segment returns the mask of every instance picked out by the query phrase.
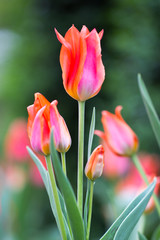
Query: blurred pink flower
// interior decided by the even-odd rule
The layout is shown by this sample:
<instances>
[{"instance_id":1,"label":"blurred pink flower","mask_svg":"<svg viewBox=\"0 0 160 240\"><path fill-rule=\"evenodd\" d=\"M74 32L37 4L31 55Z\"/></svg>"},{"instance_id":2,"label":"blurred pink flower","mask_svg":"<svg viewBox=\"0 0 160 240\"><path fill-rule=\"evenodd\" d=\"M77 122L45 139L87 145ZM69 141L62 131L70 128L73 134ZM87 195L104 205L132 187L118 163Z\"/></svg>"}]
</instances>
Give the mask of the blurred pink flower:
<instances>
[{"instance_id":1,"label":"blurred pink flower","mask_svg":"<svg viewBox=\"0 0 160 240\"><path fill-rule=\"evenodd\" d=\"M142 178L137 170L133 164L130 169L126 177L119 181L115 189L117 197L124 201L125 198L126 203L130 201L133 197L145 188L146 186ZM160 158L158 155L154 154L141 153L139 156L140 161L147 176L148 176L148 180L151 182L153 179L153 177L158 176L160 175L160 166L159 164ZM154 207L154 203L152 198L151 198L147 206L146 211L147 212L151 211ZM157 179L157 184L155 189L155 193L158 194L159 190L158 191L160 179L159 176Z\"/></svg>"},{"instance_id":2,"label":"blurred pink flower","mask_svg":"<svg viewBox=\"0 0 160 240\"><path fill-rule=\"evenodd\" d=\"M27 176L25 171L24 170L24 169L17 165L12 165L8 166L5 170L5 181L7 185L7 187L8 187L13 190L16 191L20 191L24 188L27 181Z\"/></svg>"},{"instance_id":3,"label":"blurred pink flower","mask_svg":"<svg viewBox=\"0 0 160 240\"><path fill-rule=\"evenodd\" d=\"M8 131L5 138L4 151L5 149L5 156L6 156L8 160L20 161L20 162L28 160L29 156L27 151L26 148L27 144L28 146L30 145L28 136L27 131L27 122L23 119L19 118L14 121L11 124L8 129Z\"/></svg>"},{"instance_id":4,"label":"blurred pink flower","mask_svg":"<svg viewBox=\"0 0 160 240\"><path fill-rule=\"evenodd\" d=\"M27 150L26 151L26 146L30 146L30 143L27 131L27 122L24 118L18 118L12 122L9 127L6 135L4 144L6 161L7 160L9 160L9 163L7 163L6 173L7 181L9 185L13 184L12 188L13 187L17 184L21 185L23 181L23 167L22 162L26 162L28 165L28 173L24 173L29 175L30 179L31 182L36 186L43 186L43 182L38 169L34 162L33 161L30 157ZM37 155L41 161L45 168L46 168L45 158L42 155L38 154ZM21 165L21 166L16 164L18 164L18 161ZM17 179L16 176L16 171L17 173Z\"/></svg>"}]
</instances>

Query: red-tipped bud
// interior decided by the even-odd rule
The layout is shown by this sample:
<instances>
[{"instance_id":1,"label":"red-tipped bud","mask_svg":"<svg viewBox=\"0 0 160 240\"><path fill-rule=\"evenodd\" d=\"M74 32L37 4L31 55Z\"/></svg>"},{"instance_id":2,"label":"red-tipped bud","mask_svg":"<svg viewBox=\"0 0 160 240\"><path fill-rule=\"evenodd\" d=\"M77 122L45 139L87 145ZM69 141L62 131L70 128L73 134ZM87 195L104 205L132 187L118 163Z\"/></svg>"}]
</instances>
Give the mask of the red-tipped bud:
<instances>
[{"instance_id":1,"label":"red-tipped bud","mask_svg":"<svg viewBox=\"0 0 160 240\"><path fill-rule=\"evenodd\" d=\"M88 179L89 179L93 181L101 176L103 171L104 161L104 149L102 145L99 145L92 153L86 165L85 169L85 173Z\"/></svg>"}]
</instances>

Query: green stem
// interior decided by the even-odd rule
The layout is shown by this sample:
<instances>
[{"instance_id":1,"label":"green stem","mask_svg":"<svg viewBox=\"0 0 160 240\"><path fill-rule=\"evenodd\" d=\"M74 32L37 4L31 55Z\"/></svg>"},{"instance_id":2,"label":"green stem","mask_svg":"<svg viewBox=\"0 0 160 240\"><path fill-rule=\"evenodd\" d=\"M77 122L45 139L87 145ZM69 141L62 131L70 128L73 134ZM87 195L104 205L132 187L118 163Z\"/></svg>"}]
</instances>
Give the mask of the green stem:
<instances>
[{"instance_id":1,"label":"green stem","mask_svg":"<svg viewBox=\"0 0 160 240\"><path fill-rule=\"evenodd\" d=\"M83 204L83 166L84 162L83 158L84 154L84 124L85 106L85 102L80 102L79 100L78 104L79 108L79 119L78 140L78 170L77 191L77 198L79 210L82 216Z\"/></svg>"},{"instance_id":2,"label":"green stem","mask_svg":"<svg viewBox=\"0 0 160 240\"><path fill-rule=\"evenodd\" d=\"M67 174L66 169L66 161L65 152L63 153L61 153L62 167L63 171L66 177Z\"/></svg>"},{"instance_id":3,"label":"green stem","mask_svg":"<svg viewBox=\"0 0 160 240\"><path fill-rule=\"evenodd\" d=\"M149 185L149 182L145 172L137 156L135 155L133 155L132 158L133 162L135 165L140 174L147 185ZM160 206L159 201L156 195L154 194L156 193L153 193L153 197L158 213L160 217Z\"/></svg>"},{"instance_id":4,"label":"green stem","mask_svg":"<svg viewBox=\"0 0 160 240\"><path fill-rule=\"evenodd\" d=\"M52 164L50 156L46 156L46 159L47 167L50 179L53 192L55 203L58 219L60 228L61 236L63 240L67 240L66 232L65 231L65 227L64 223L63 218L61 207L58 194L56 182L55 177L53 171Z\"/></svg>"},{"instance_id":5,"label":"green stem","mask_svg":"<svg viewBox=\"0 0 160 240\"><path fill-rule=\"evenodd\" d=\"M87 227L86 240L89 240L90 232L91 223L92 211L93 200L93 196L94 182L92 181L90 181L90 189L89 204L88 219Z\"/></svg>"}]
</instances>

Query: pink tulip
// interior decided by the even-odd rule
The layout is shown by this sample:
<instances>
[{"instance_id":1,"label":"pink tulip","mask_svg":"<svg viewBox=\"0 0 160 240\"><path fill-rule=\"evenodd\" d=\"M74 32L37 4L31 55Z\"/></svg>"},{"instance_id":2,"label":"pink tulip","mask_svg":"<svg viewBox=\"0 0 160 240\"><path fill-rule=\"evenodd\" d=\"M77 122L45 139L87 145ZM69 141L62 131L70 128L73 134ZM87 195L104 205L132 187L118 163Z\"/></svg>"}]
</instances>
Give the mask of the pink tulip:
<instances>
[{"instance_id":1,"label":"pink tulip","mask_svg":"<svg viewBox=\"0 0 160 240\"><path fill-rule=\"evenodd\" d=\"M113 114L107 111L103 111L102 114L102 122L104 130L105 137L108 145L112 151L116 154L120 156L124 156L129 157L133 155L138 149L138 139L136 135L126 122L124 120L121 115L121 111L122 107L121 106L117 106L115 110L115 114Z\"/></svg>"},{"instance_id":2,"label":"pink tulip","mask_svg":"<svg viewBox=\"0 0 160 240\"><path fill-rule=\"evenodd\" d=\"M37 152L38 152L42 153L46 155L50 154L49 144L50 142L50 138L51 128L55 129L54 130L54 136L55 146L58 151L63 152L67 152L71 144L71 140L69 132L64 120L60 115L57 109L57 105L58 103L56 100L51 103L41 94L40 93L36 93L35 95L35 99L34 104L30 106L27 108L29 116L28 119L28 133L30 140L32 148Z\"/></svg>"},{"instance_id":3,"label":"pink tulip","mask_svg":"<svg viewBox=\"0 0 160 240\"><path fill-rule=\"evenodd\" d=\"M55 30L58 40L61 42L62 46L60 54L60 62L62 70L63 85L66 91L70 96L79 101L84 101L98 94L100 90L105 77L105 70L102 62L100 41L103 35L103 30L98 34L95 28L90 33L86 26L83 26L80 32L73 25L67 32L63 38L55 28Z\"/></svg>"}]
</instances>

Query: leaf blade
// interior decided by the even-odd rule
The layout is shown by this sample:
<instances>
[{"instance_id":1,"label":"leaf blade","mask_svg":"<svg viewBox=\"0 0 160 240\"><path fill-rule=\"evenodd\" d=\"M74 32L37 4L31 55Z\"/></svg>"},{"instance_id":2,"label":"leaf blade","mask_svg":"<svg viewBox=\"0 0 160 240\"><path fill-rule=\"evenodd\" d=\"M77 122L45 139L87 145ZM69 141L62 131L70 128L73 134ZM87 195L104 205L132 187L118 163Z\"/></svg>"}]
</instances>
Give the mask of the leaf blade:
<instances>
[{"instance_id":1,"label":"leaf blade","mask_svg":"<svg viewBox=\"0 0 160 240\"><path fill-rule=\"evenodd\" d=\"M147 239L144 235L139 232L138 233L139 240L147 240Z\"/></svg>"},{"instance_id":2,"label":"leaf blade","mask_svg":"<svg viewBox=\"0 0 160 240\"><path fill-rule=\"evenodd\" d=\"M122 213L111 226L107 231L100 239L101 240L113 240L116 233L118 229L121 224L130 213L136 206L148 193L153 192L154 186L155 188L156 180L154 180L147 188L132 201L125 209Z\"/></svg>"},{"instance_id":3,"label":"leaf blade","mask_svg":"<svg viewBox=\"0 0 160 240\"><path fill-rule=\"evenodd\" d=\"M55 218L58 227L60 230L60 227L58 219L58 215L57 215L55 203L53 194L50 179L49 174L47 170L44 167L40 160L32 150L28 147L27 146L27 150L29 154L33 160L37 167L40 173L48 195L52 211L53 214ZM60 192L58 190L58 192L60 199L61 206L63 210L63 217L65 225L65 227L67 235L67 239L70 240L71 238L69 232L68 226L66 220L66 215L64 207L62 200L62 196L60 196Z\"/></svg>"},{"instance_id":4,"label":"leaf blade","mask_svg":"<svg viewBox=\"0 0 160 240\"><path fill-rule=\"evenodd\" d=\"M73 236L75 240L83 240L84 238L84 228L82 219L78 208L77 205L74 193L73 192L72 188L61 167L60 162L58 158L58 156L54 146L53 133L53 129L51 133L50 147L51 151L51 155L55 172L57 181L58 181L60 189L63 195L67 211L70 220Z\"/></svg>"},{"instance_id":5,"label":"leaf blade","mask_svg":"<svg viewBox=\"0 0 160 240\"><path fill-rule=\"evenodd\" d=\"M140 74L138 74L138 83L141 95L147 112L152 128L158 143L158 144L160 148L160 122L157 114L154 107L151 99L148 92L146 87L144 83Z\"/></svg>"},{"instance_id":6,"label":"leaf blade","mask_svg":"<svg viewBox=\"0 0 160 240\"><path fill-rule=\"evenodd\" d=\"M91 151L93 139L95 127L95 107L94 107L92 112L92 116L90 126L89 134L88 147L88 160L91 154Z\"/></svg>"}]
</instances>

